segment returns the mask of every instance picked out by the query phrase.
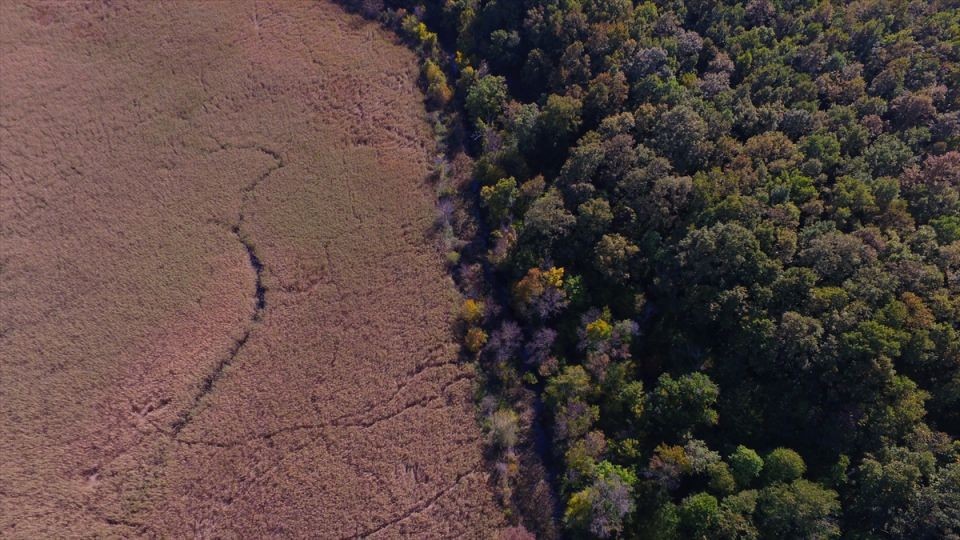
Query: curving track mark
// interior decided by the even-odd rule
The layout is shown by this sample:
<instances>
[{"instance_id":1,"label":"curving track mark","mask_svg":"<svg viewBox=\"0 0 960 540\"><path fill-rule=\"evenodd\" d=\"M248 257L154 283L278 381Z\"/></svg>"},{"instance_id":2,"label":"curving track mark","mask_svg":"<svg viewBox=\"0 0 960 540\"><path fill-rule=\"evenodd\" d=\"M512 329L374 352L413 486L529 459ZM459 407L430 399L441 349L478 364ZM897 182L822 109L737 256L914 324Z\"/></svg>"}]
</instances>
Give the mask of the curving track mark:
<instances>
[{"instance_id":1,"label":"curving track mark","mask_svg":"<svg viewBox=\"0 0 960 540\"><path fill-rule=\"evenodd\" d=\"M250 194L256 190L257 186L275 172L284 167L285 163L280 153L261 145L245 145L239 146L217 141L221 150L234 149L256 150L269 156L275 161L274 165L257 177L242 189L242 198L236 221L230 227L230 231L242 245L248 256L249 263L255 274L254 307L249 319L249 323L242 335L230 348L227 354L204 379L199 390L193 397L188 407L182 411L168 433L176 439L192 418L207 394L211 392L248 341L255 327L262 319L267 306L266 301L266 288L263 281L265 266L242 228L245 216L245 210ZM220 444L203 442L216 446Z\"/></svg>"},{"instance_id":2,"label":"curving track mark","mask_svg":"<svg viewBox=\"0 0 960 540\"><path fill-rule=\"evenodd\" d=\"M415 505L410 509L399 516L386 522L379 526L348 536L340 537L344 540L359 538L367 538L383 531L416 515L420 514L431 508L435 503L455 489L466 478L479 472L479 466L457 476L453 482L433 496Z\"/></svg>"}]
</instances>

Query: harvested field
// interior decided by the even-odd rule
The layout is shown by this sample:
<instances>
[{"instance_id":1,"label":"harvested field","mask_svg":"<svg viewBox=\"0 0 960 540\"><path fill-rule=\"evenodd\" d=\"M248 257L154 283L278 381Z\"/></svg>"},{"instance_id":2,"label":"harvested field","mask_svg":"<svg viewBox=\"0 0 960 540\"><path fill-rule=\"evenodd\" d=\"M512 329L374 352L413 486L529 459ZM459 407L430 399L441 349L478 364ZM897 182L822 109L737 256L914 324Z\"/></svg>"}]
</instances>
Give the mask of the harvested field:
<instances>
[{"instance_id":1,"label":"harvested field","mask_svg":"<svg viewBox=\"0 0 960 540\"><path fill-rule=\"evenodd\" d=\"M502 524L482 467L480 436L471 407L472 372L455 361L457 349L449 330L456 293L426 235L433 218L433 193L427 182L429 144L414 56L381 30L323 2L184 2L0 2L0 471L0 536L16 538L69 537L489 537Z\"/></svg>"}]
</instances>

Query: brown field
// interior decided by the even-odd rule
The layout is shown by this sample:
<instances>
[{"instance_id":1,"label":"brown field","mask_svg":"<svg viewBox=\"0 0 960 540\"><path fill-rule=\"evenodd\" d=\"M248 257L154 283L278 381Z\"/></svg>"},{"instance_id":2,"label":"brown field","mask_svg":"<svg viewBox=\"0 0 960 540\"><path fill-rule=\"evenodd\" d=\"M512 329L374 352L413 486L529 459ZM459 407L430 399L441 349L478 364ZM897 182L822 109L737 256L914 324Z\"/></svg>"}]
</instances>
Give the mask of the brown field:
<instances>
[{"instance_id":1,"label":"brown field","mask_svg":"<svg viewBox=\"0 0 960 540\"><path fill-rule=\"evenodd\" d=\"M323 2L0 2L0 538L90 537L490 537L502 523L483 470L480 438L471 403L472 372L455 362L457 347L449 331L456 293L426 232L433 220L433 193L426 179L431 136L425 121L414 56L378 28Z\"/></svg>"}]
</instances>

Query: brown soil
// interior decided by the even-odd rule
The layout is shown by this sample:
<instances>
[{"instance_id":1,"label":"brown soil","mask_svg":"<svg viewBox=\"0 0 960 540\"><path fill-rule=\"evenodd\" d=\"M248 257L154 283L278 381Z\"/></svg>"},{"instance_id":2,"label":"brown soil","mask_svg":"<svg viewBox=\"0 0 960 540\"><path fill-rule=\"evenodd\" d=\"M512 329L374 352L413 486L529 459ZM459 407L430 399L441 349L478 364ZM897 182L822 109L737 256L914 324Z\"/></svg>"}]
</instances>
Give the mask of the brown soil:
<instances>
[{"instance_id":1,"label":"brown soil","mask_svg":"<svg viewBox=\"0 0 960 540\"><path fill-rule=\"evenodd\" d=\"M472 372L458 363L449 327L456 293L426 235L433 217L433 194L426 180L430 147L413 56L379 29L325 3L300 2L0 2L0 513L0 537L124 537L489 537L501 524L482 466L481 445L471 406Z\"/></svg>"}]
</instances>

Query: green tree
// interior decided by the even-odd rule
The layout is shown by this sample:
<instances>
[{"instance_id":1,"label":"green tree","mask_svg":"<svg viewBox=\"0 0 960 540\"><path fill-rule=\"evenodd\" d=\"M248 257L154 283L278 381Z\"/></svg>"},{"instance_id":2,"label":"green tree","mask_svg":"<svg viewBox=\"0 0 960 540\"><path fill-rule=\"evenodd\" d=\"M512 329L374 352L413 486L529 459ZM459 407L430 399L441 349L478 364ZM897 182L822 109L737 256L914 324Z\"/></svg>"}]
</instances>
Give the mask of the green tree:
<instances>
[{"instance_id":1,"label":"green tree","mask_svg":"<svg viewBox=\"0 0 960 540\"><path fill-rule=\"evenodd\" d=\"M595 242L608 228L612 222L614 217L609 202L601 198L593 198L579 205L576 229L580 236L584 238L587 242Z\"/></svg>"},{"instance_id":2,"label":"green tree","mask_svg":"<svg viewBox=\"0 0 960 540\"><path fill-rule=\"evenodd\" d=\"M764 467L764 460L753 450L744 446L739 445L732 454L728 457L733 475L738 485L742 488L748 487L759 476L761 471Z\"/></svg>"},{"instance_id":3,"label":"green tree","mask_svg":"<svg viewBox=\"0 0 960 540\"><path fill-rule=\"evenodd\" d=\"M560 192L553 187L534 201L524 216L524 228L523 232L528 242L534 242L549 247L555 241L565 236L575 223L576 219L565 207Z\"/></svg>"},{"instance_id":4,"label":"green tree","mask_svg":"<svg viewBox=\"0 0 960 540\"><path fill-rule=\"evenodd\" d=\"M516 180L512 177L499 179L493 186L484 186L481 190L481 198L490 215L490 221L495 225L507 220L519 194Z\"/></svg>"},{"instance_id":5,"label":"green tree","mask_svg":"<svg viewBox=\"0 0 960 540\"><path fill-rule=\"evenodd\" d=\"M785 448L777 448L767 454L764 460L763 471L763 475L764 481L768 483L783 482L791 482L800 478L806 470L806 466L801 456L791 449Z\"/></svg>"},{"instance_id":6,"label":"green tree","mask_svg":"<svg viewBox=\"0 0 960 540\"><path fill-rule=\"evenodd\" d=\"M551 378L547 384L544 393L548 403L553 404L557 404L570 399L583 399L590 395L592 388L590 377L583 367L578 365L566 366L561 373Z\"/></svg>"},{"instance_id":7,"label":"green tree","mask_svg":"<svg viewBox=\"0 0 960 540\"><path fill-rule=\"evenodd\" d=\"M553 159L560 157L562 151L566 148L576 135L582 121L581 115L582 109L582 102L574 97L551 94L543 107L537 124L541 146L545 155Z\"/></svg>"},{"instance_id":8,"label":"green tree","mask_svg":"<svg viewBox=\"0 0 960 540\"><path fill-rule=\"evenodd\" d=\"M697 112L687 106L679 106L669 110L660 117L655 128L656 137L655 142L658 149L681 171L689 171L698 167L707 159L712 149L712 144L708 137L708 128L706 123Z\"/></svg>"},{"instance_id":9,"label":"green tree","mask_svg":"<svg viewBox=\"0 0 960 540\"><path fill-rule=\"evenodd\" d=\"M623 283L628 281L631 276L630 271L631 261L639 252L639 248L623 236L618 234L604 234L598 242L595 248L596 268L606 277L617 282Z\"/></svg>"},{"instance_id":10,"label":"green tree","mask_svg":"<svg viewBox=\"0 0 960 540\"><path fill-rule=\"evenodd\" d=\"M700 425L715 425L718 420L718 412L714 409L719 393L719 388L707 375L699 372L681 376L675 379L668 374L661 375L654 390L649 397L650 419L667 430L688 431Z\"/></svg>"},{"instance_id":11,"label":"green tree","mask_svg":"<svg viewBox=\"0 0 960 540\"><path fill-rule=\"evenodd\" d=\"M746 490L724 498L721 503L719 521L717 529L717 537L727 540L754 540L760 537L753 519L753 515L756 509L758 492L754 490Z\"/></svg>"},{"instance_id":12,"label":"green tree","mask_svg":"<svg viewBox=\"0 0 960 540\"><path fill-rule=\"evenodd\" d=\"M741 284L765 283L772 277L776 266L762 250L759 242L753 232L738 223L719 223L710 227L693 230L679 243L678 258L684 283L710 285L726 289Z\"/></svg>"},{"instance_id":13,"label":"green tree","mask_svg":"<svg viewBox=\"0 0 960 540\"><path fill-rule=\"evenodd\" d=\"M508 100L508 90L505 77L489 75L478 79L471 85L466 94L465 107L471 118L489 123L496 119L502 112Z\"/></svg>"},{"instance_id":14,"label":"green tree","mask_svg":"<svg viewBox=\"0 0 960 540\"><path fill-rule=\"evenodd\" d=\"M736 491L736 482L729 465L723 462L717 462L709 465L707 471L709 478L709 488L715 493L722 496L730 494Z\"/></svg>"},{"instance_id":15,"label":"green tree","mask_svg":"<svg viewBox=\"0 0 960 540\"><path fill-rule=\"evenodd\" d=\"M759 492L757 503L756 521L757 527L762 536L766 538L793 539L827 539L839 537L840 531L837 522L837 516L840 509L837 493L806 480L801 479L791 483L777 483L767 487Z\"/></svg>"},{"instance_id":16,"label":"green tree","mask_svg":"<svg viewBox=\"0 0 960 540\"><path fill-rule=\"evenodd\" d=\"M680 525L679 530L684 538L702 538L713 537L720 520L720 512L718 500L714 496L707 493L699 493L686 497L681 503L678 510Z\"/></svg>"}]
</instances>

